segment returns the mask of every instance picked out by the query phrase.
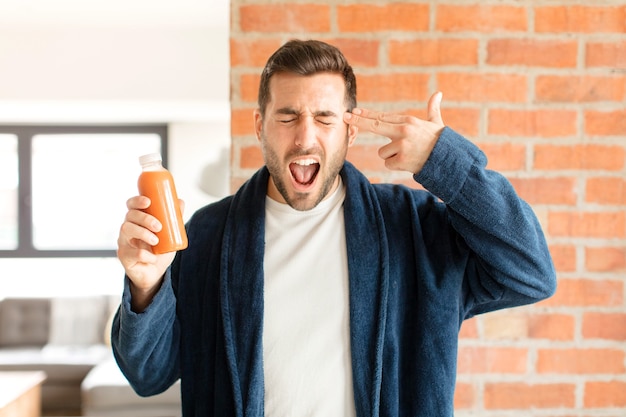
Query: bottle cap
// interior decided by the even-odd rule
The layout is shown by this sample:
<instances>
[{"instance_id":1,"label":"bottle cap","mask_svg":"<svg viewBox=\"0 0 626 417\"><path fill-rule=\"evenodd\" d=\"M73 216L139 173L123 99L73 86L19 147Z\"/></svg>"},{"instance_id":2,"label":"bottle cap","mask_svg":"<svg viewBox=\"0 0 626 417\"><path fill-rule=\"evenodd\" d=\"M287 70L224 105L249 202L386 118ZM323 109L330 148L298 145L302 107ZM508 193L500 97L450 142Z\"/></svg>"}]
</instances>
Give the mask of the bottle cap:
<instances>
[{"instance_id":1,"label":"bottle cap","mask_svg":"<svg viewBox=\"0 0 626 417\"><path fill-rule=\"evenodd\" d=\"M148 164L156 162L161 162L162 158L160 154L158 153L152 153L150 154L144 155L139 157L139 162L141 166Z\"/></svg>"}]
</instances>

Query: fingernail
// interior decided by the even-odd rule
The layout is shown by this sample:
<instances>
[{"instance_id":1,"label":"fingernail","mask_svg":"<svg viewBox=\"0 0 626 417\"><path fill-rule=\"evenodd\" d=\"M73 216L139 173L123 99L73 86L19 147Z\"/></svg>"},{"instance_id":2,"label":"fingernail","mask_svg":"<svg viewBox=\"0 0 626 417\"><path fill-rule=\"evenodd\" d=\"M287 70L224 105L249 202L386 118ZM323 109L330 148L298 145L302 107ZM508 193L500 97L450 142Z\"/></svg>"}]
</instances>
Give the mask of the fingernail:
<instances>
[{"instance_id":1,"label":"fingernail","mask_svg":"<svg viewBox=\"0 0 626 417\"><path fill-rule=\"evenodd\" d=\"M344 115L344 119L346 120L350 120L352 118L352 114L349 112L345 112Z\"/></svg>"},{"instance_id":2,"label":"fingernail","mask_svg":"<svg viewBox=\"0 0 626 417\"><path fill-rule=\"evenodd\" d=\"M361 110L358 108L354 108L352 111L353 114L359 115L361 114Z\"/></svg>"}]
</instances>

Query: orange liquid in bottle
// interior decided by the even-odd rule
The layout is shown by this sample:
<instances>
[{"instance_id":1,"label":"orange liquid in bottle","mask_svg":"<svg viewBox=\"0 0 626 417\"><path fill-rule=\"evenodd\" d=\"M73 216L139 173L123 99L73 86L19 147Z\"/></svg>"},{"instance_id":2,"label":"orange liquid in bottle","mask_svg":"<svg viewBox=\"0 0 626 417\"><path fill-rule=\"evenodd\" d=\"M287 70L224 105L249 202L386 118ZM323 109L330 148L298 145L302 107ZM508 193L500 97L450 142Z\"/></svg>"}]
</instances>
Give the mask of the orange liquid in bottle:
<instances>
[{"instance_id":1,"label":"orange liquid in bottle","mask_svg":"<svg viewBox=\"0 0 626 417\"><path fill-rule=\"evenodd\" d=\"M161 231L156 234L159 239L158 243L152 247L153 253L158 254L181 250L188 246L188 242L181 211L173 179L171 173L163 168L153 171L145 171L140 174L138 181L138 189L140 194L151 199L151 205L144 211L158 219L162 225Z\"/></svg>"}]
</instances>

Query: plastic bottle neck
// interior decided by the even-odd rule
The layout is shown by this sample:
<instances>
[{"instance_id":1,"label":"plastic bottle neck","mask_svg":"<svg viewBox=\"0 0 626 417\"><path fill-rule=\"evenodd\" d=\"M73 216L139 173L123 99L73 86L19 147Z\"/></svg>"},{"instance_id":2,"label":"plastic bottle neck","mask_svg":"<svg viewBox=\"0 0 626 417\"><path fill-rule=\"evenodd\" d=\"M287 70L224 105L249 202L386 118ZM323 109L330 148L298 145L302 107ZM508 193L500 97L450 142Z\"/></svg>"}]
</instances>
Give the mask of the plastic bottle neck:
<instances>
[{"instance_id":1,"label":"plastic bottle neck","mask_svg":"<svg viewBox=\"0 0 626 417\"><path fill-rule=\"evenodd\" d=\"M155 171L164 169L162 165L161 161L153 161L142 164L142 170L145 171Z\"/></svg>"},{"instance_id":2,"label":"plastic bottle neck","mask_svg":"<svg viewBox=\"0 0 626 417\"><path fill-rule=\"evenodd\" d=\"M139 162L141 166L143 171L150 171L163 170L161 154L157 153L153 153L145 155L139 157Z\"/></svg>"}]
</instances>

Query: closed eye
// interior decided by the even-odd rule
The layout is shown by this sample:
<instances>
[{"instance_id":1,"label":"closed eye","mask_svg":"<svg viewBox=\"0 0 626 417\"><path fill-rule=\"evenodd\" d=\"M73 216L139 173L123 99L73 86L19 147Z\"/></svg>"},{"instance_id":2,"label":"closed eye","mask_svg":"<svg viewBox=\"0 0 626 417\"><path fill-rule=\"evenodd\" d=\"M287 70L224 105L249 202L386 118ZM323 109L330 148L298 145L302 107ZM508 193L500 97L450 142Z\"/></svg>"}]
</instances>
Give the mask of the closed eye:
<instances>
[{"instance_id":1,"label":"closed eye","mask_svg":"<svg viewBox=\"0 0 626 417\"><path fill-rule=\"evenodd\" d=\"M288 108L284 108L277 111L278 116L276 119L277 122L284 125L288 125L296 122L300 119L300 114L294 110ZM315 121L323 125L328 126L336 124L339 119L335 113L331 111L318 111L313 116Z\"/></svg>"},{"instance_id":2,"label":"closed eye","mask_svg":"<svg viewBox=\"0 0 626 417\"><path fill-rule=\"evenodd\" d=\"M336 123L338 118L336 114L334 112L330 111L322 111L315 114L315 120L324 125L331 125Z\"/></svg>"}]
</instances>

